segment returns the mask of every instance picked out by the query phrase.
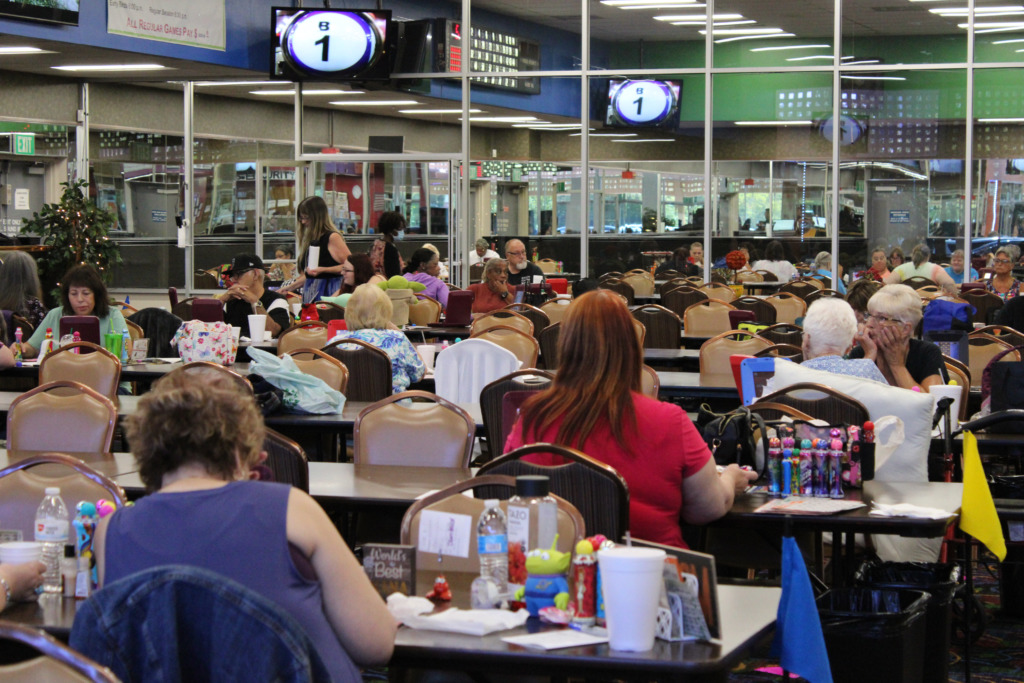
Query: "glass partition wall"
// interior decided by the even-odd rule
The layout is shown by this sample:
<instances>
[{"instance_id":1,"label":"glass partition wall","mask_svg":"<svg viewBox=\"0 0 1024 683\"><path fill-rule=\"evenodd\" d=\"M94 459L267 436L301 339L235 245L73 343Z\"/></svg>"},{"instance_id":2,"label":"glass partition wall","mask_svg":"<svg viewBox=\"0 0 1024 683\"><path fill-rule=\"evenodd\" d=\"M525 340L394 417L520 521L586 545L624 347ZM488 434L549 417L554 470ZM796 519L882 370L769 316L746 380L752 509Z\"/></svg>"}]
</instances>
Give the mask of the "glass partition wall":
<instances>
[{"instance_id":1,"label":"glass partition wall","mask_svg":"<svg viewBox=\"0 0 1024 683\"><path fill-rule=\"evenodd\" d=\"M1023 239L1024 22L1013 16L995 17L979 2L973 9L913 1L879 7L864 0L758 3L751 0L558 2L524 8L491 0L467 0L462 4L384 2L402 21L406 44L390 81L365 83L263 83L232 90L228 83L201 87L202 110L196 111L191 151L180 134L94 123L88 135L92 193L119 215L116 236L128 256L114 283L120 289L158 289L170 284L200 289L236 251L256 251L268 260L295 242L295 208L305 195L322 195L354 250L368 250L381 212L399 210L410 224L403 254L430 240L448 260L457 283L466 284L469 270L458 268L478 237L500 250L508 238L524 239L531 255L561 262L563 272L594 276L611 269L650 268L677 246L701 242L709 269L741 246L757 261L771 241L781 242L787 260L810 262L824 250L847 277L866 269L872 249L927 243L941 264L969 240L980 257L1002 242ZM188 200L195 218L186 250L178 247L174 221ZM186 151L193 155L193 180L187 199L183 188Z\"/></svg>"}]
</instances>

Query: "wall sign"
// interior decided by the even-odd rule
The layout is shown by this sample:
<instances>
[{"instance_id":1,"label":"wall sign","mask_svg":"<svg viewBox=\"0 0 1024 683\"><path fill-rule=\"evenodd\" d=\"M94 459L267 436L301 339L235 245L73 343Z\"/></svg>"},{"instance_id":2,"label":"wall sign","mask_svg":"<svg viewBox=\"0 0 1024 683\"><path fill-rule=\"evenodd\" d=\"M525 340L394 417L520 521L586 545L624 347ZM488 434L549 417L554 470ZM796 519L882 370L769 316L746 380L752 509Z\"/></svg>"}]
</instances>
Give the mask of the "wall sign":
<instances>
[{"instance_id":1,"label":"wall sign","mask_svg":"<svg viewBox=\"0 0 1024 683\"><path fill-rule=\"evenodd\" d=\"M225 0L176 0L172 3L155 0L107 0L107 29L109 33L224 51L226 47L226 23Z\"/></svg>"},{"instance_id":2,"label":"wall sign","mask_svg":"<svg viewBox=\"0 0 1024 683\"><path fill-rule=\"evenodd\" d=\"M890 210L889 215L889 220L890 224L897 224L910 223L910 210Z\"/></svg>"}]
</instances>

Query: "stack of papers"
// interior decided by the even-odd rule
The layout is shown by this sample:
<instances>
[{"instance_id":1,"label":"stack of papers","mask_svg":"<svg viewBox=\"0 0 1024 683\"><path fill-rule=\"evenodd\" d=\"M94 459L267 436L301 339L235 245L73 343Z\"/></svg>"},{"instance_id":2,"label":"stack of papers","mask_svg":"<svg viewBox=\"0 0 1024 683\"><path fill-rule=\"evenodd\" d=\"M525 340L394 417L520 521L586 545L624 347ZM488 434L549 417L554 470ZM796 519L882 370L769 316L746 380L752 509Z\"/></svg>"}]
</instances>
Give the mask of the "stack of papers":
<instances>
[{"instance_id":1,"label":"stack of papers","mask_svg":"<svg viewBox=\"0 0 1024 683\"><path fill-rule=\"evenodd\" d=\"M755 513L809 514L816 515L834 514L866 506L861 502L826 498L804 497L788 497L780 499L774 499L755 509Z\"/></svg>"}]
</instances>

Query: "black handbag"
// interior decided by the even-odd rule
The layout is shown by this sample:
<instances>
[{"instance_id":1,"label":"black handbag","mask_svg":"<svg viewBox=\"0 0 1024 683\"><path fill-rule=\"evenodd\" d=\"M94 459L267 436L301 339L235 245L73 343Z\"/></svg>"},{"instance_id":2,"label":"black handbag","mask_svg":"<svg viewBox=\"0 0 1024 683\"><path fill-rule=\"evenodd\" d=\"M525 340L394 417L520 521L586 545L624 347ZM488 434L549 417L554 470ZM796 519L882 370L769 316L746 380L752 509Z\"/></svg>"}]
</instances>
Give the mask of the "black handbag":
<instances>
[{"instance_id":1,"label":"black handbag","mask_svg":"<svg viewBox=\"0 0 1024 683\"><path fill-rule=\"evenodd\" d=\"M702 404L699 410L696 425L718 465L725 466L732 464L748 467L764 475L764 462L758 468L756 458L758 439L762 440L765 454L767 450L767 432L763 419L744 406L726 413L714 413L707 404Z\"/></svg>"}]
</instances>

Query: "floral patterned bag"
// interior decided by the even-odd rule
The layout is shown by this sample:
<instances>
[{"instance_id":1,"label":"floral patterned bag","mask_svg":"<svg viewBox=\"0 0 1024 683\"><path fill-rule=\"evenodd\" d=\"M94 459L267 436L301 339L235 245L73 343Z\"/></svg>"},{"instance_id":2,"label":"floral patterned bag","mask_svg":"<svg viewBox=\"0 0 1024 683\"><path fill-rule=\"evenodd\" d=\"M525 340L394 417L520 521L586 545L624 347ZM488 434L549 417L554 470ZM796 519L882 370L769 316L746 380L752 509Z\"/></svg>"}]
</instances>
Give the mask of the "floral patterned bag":
<instances>
[{"instance_id":1,"label":"floral patterned bag","mask_svg":"<svg viewBox=\"0 0 1024 683\"><path fill-rule=\"evenodd\" d=\"M206 361L226 365L234 363L239 343L233 336L231 326L223 322L205 322L197 320L183 322L172 340L172 347L176 347L183 362Z\"/></svg>"}]
</instances>

